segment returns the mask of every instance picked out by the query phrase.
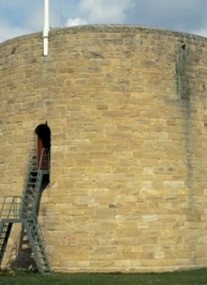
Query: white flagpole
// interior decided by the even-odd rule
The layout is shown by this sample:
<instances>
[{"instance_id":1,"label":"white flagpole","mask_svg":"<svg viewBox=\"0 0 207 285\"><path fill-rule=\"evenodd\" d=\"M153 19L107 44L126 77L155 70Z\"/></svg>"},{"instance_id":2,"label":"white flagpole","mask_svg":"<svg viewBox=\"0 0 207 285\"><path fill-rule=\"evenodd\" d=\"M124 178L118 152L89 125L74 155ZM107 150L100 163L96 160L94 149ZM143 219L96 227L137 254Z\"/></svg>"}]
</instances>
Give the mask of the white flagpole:
<instances>
[{"instance_id":1,"label":"white flagpole","mask_svg":"<svg viewBox=\"0 0 207 285\"><path fill-rule=\"evenodd\" d=\"M44 0L44 22L43 39L43 55L46 56L48 55L48 42L49 26L49 0Z\"/></svg>"}]
</instances>

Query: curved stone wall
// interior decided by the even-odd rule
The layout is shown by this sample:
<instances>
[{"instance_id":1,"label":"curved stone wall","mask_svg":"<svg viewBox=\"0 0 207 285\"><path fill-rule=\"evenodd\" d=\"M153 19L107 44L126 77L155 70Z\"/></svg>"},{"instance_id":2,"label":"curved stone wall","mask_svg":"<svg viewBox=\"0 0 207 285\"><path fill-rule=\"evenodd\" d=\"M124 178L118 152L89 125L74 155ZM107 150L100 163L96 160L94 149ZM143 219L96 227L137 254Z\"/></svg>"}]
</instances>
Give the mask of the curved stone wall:
<instances>
[{"instance_id":1,"label":"curved stone wall","mask_svg":"<svg viewBox=\"0 0 207 285\"><path fill-rule=\"evenodd\" d=\"M33 144L33 134L36 126L47 121L52 133L51 164L51 179L50 184L43 194L39 218L47 246L47 251L53 271L130 271L162 271L207 266L207 113L207 40L201 37L145 27L129 26L83 26L51 31L49 41L49 56L45 58L42 54L42 34L38 33L13 39L0 44L0 202L7 195L21 195L28 154Z\"/></svg>"}]
</instances>

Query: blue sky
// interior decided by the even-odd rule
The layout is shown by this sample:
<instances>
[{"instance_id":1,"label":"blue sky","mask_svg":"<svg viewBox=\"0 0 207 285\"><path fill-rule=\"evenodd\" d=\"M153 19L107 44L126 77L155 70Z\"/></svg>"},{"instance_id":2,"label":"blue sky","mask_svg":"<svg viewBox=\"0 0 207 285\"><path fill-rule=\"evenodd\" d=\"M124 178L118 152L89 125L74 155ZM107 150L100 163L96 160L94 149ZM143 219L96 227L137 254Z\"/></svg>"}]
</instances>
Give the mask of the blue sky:
<instances>
[{"instance_id":1,"label":"blue sky","mask_svg":"<svg viewBox=\"0 0 207 285\"><path fill-rule=\"evenodd\" d=\"M51 28L72 26L86 24L129 24L151 26L167 29L197 34L207 37L207 0L50 0L50 24ZM0 42L21 35L31 33L38 31L42 31L43 25L44 0L0 0Z\"/></svg>"}]
</instances>

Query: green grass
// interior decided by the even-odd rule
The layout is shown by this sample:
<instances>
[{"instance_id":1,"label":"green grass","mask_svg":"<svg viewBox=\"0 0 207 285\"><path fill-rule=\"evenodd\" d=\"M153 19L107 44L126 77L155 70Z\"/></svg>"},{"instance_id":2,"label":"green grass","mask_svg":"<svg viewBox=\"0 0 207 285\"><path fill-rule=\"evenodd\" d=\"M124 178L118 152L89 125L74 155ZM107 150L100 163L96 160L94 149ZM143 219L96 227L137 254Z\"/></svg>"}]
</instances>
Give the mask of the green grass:
<instances>
[{"instance_id":1,"label":"green grass","mask_svg":"<svg viewBox=\"0 0 207 285\"><path fill-rule=\"evenodd\" d=\"M0 285L64 285L207 285L207 269L198 269L200 270L182 271L167 273L142 273L132 274L110 273L106 274L102 273L78 273L74 274L68 273L53 273L45 275L41 275L37 273L25 272L18 271L10 272L0 272Z\"/></svg>"}]
</instances>

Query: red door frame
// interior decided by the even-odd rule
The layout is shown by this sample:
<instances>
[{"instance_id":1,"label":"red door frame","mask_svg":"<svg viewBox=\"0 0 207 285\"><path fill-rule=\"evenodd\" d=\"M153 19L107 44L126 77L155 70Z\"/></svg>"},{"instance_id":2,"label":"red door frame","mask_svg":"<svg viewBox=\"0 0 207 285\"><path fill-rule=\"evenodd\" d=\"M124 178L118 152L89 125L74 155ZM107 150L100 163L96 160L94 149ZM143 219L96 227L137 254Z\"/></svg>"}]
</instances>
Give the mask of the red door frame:
<instances>
[{"instance_id":1,"label":"red door frame","mask_svg":"<svg viewBox=\"0 0 207 285\"><path fill-rule=\"evenodd\" d=\"M41 160L40 162L41 159L43 147L43 145L42 141L39 137L38 135L37 137L37 166L40 167L40 164Z\"/></svg>"}]
</instances>

